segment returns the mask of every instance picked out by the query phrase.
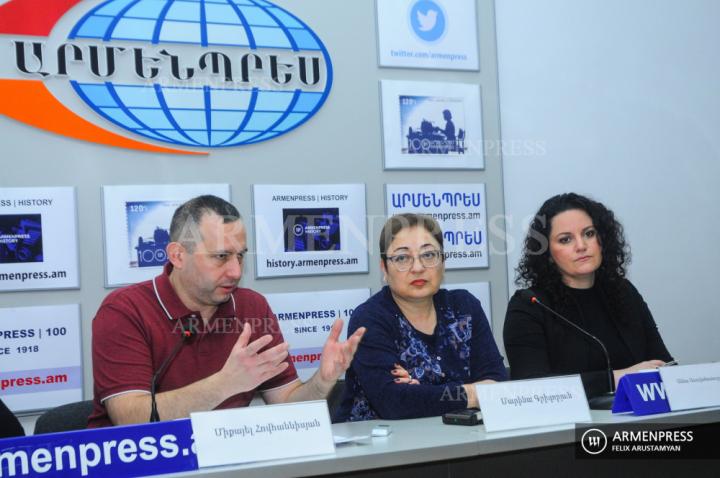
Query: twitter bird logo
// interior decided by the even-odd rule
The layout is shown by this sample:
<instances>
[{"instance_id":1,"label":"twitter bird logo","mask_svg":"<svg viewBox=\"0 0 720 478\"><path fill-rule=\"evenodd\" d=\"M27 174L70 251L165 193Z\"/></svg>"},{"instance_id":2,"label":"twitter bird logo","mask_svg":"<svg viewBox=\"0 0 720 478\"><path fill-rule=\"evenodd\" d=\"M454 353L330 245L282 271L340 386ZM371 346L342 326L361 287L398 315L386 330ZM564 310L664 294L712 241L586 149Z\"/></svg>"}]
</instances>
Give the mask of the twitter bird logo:
<instances>
[{"instance_id":1,"label":"twitter bird logo","mask_svg":"<svg viewBox=\"0 0 720 478\"><path fill-rule=\"evenodd\" d=\"M438 14L438 10L428 10L426 14L418 10L417 13L417 17L420 31L427 32L431 31L436 26Z\"/></svg>"},{"instance_id":2,"label":"twitter bird logo","mask_svg":"<svg viewBox=\"0 0 720 478\"><path fill-rule=\"evenodd\" d=\"M410 24L415 34L420 40L431 43L439 40L444 36L446 29L446 17L443 9L436 0L419 0L412 5L410 12Z\"/></svg>"}]
</instances>

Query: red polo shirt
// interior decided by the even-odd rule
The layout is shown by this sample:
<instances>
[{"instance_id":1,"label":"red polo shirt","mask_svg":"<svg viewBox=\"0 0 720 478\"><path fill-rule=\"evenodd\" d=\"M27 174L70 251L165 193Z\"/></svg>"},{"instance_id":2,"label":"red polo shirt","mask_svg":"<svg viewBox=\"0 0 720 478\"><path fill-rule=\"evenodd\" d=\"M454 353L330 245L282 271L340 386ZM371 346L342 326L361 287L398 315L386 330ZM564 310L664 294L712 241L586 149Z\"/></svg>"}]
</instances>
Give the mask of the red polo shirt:
<instances>
[{"instance_id":1,"label":"red polo shirt","mask_svg":"<svg viewBox=\"0 0 720 478\"><path fill-rule=\"evenodd\" d=\"M132 391L149 392L153 375L181 338L178 320L191 321L196 325L197 333L184 344L165 372L157 386L158 393L183 387L209 376L221 369L240 335L244 323L249 322L252 327L251 342L268 333L274 336L269 348L284 341L277 320L263 296L249 289L239 288L233 292L234 302L230 300L220 306L206 327L198 312L191 311L183 304L172 287L169 278L172 267L168 262L163 272L153 281L147 281L116 290L109 294L100 306L92 325L92 349L94 388L94 409L89 419L89 428L108 426L112 425L103 402L113 396ZM261 385L258 390L268 390L286 385L299 378L289 356L286 360L289 365L284 372ZM217 409L247 406L256 392L250 391L229 397Z\"/></svg>"}]
</instances>

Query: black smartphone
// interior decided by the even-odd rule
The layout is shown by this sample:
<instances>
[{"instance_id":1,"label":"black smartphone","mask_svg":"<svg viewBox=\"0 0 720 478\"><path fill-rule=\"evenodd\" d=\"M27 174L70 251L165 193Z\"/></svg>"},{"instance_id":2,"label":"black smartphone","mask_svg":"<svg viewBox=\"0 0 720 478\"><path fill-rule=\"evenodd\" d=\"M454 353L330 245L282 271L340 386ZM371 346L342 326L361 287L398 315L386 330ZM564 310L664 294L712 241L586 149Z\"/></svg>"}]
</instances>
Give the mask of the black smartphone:
<instances>
[{"instance_id":1,"label":"black smartphone","mask_svg":"<svg viewBox=\"0 0 720 478\"><path fill-rule=\"evenodd\" d=\"M483 423L481 412L478 408L468 408L445 413L442 418L444 424L455 425L462 425L469 426L478 425Z\"/></svg>"}]
</instances>

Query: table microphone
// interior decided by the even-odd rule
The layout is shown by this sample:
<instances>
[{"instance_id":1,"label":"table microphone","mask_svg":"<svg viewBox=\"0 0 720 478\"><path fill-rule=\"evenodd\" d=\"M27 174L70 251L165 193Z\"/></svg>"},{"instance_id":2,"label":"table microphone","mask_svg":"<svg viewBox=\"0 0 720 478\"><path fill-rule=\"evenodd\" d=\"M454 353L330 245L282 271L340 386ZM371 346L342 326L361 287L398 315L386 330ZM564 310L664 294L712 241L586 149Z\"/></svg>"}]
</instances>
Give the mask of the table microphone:
<instances>
[{"instance_id":1,"label":"table microphone","mask_svg":"<svg viewBox=\"0 0 720 478\"><path fill-rule=\"evenodd\" d=\"M611 409L614 400L615 394L614 375L611 367L609 355L605 346L602 341L565 317L540 301L531 289L527 289L521 292L521 296L523 300L527 300L533 304L537 304L576 330L595 341L601 348L606 360L609 389L610 391L597 397L594 397L588 400L591 409L602 410Z\"/></svg>"},{"instance_id":2,"label":"table microphone","mask_svg":"<svg viewBox=\"0 0 720 478\"><path fill-rule=\"evenodd\" d=\"M181 330L181 338L176 344L171 352L153 375L151 383L151 407L150 422L156 422L160 421L156 400L156 389L157 383L164 373L171 362L176 356L184 343L194 336L196 332L191 320L188 322L187 326L179 319Z\"/></svg>"}]
</instances>

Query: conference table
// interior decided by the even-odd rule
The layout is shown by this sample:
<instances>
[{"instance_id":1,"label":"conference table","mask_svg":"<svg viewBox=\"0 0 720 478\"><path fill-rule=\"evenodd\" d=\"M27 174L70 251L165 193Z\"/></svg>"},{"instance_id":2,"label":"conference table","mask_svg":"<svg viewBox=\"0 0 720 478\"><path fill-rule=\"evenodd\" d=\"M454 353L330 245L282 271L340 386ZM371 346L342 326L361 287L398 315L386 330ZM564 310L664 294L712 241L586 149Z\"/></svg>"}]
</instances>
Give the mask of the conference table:
<instances>
[{"instance_id":1,"label":"conference table","mask_svg":"<svg viewBox=\"0 0 720 478\"><path fill-rule=\"evenodd\" d=\"M294 477L298 476L405 477L509 476L720 476L720 459L599 459L576 457L576 439L575 424L531 428L488 433L483 425L473 426L444 425L440 417L405 420L387 420L334 424L333 433L337 436L349 437L370 435L372 428L380 424L389 424L393 432L387 437L372 437L336 446L336 454L296 459L275 460L232 466L215 467L163 476L224 477ZM614 415L609 411L591 411L592 425L636 424L666 424L669 429L675 424L686 424L720 431L720 407L646 416ZM720 433L715 435L720 440Z\"/></svg>"}]
</instances>

